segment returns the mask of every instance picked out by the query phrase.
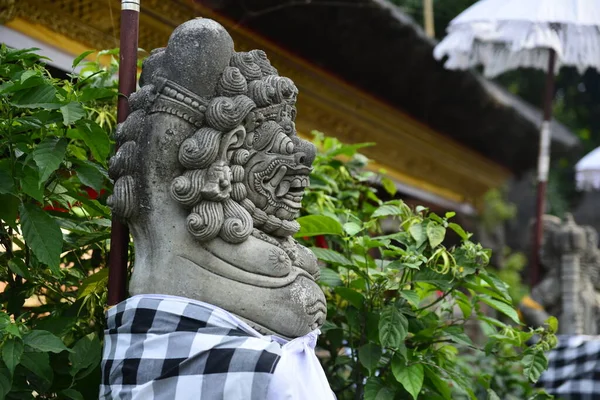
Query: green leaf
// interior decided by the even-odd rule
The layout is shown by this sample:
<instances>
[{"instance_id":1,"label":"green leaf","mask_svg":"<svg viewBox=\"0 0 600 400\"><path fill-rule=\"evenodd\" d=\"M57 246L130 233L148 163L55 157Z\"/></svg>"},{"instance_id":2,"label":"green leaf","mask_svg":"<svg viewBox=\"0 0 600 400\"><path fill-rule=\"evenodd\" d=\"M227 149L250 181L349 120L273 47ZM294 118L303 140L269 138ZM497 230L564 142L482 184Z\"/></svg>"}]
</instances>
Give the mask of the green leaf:
<instances>
[{"instance_id":1,"label":"green leaf","mask_svg":"<svg viewBox=\"0 0 600 400\"><path fill-rule=\"evenodd\" d=\"M443 241L445 236L445 232L446 232L445 228L432 221L427 224L426 231L427 237L429 241L431 247L434 248L440 245Z\"/></svg>"},{"instance_id":2,"label":"green leaf","mask_svg":"<svg viewBox=\"0 0 600 400\"><path fill-rule=\"evenodd\" d=\"M379 323L379 336L382 347L398 348L402 344L408 333L408 319L394 306L386 306L381 313Z\"/></svg>"},{"instance_id":3,"label":"green leaf","mask_svg":"<svg viewBox=\"0 0 600 400\"><path fill-rule=\"evenodd\" d=\"M56 109L60 108L61 105L56 97L56 88L51 84L45 83L18 92L12 97L11 102L16 108L33 108Z\"/></svg>"},{"instance_id":4,"label":"green leaf","mask_svg":"<svg viewBox=\"0 0 600 400\"><path fill-rule=\"evenodd\" d=\"M0 194L0 219L7 225L13 228L17 227L16 221L18 214L18 207L20 202L18 197L8 194Z\"/></svg>"},{"instance_id":5,"label":"green leaf","mask_svg":"<svg viewBox=\"0 0 600 400\"><path fill-rule=\"evenodd\" d=\"M23 176L21 179L21 187L24 193L30 196L39 202L43 202L44 192L44 186L42 186L37 169L27 166L23 166Z\"/></svg>"},{"instance_id":6,"label":"green leaf","mask_svg":"<svg viewBox=\"0 0 600 400\"><path fill-rule=\"evenodd\" d=\"M10 194L14 192L14 180L13 175L11 169L11 162L9 159L0 160L0 194Z\"/></svg>"},{"instance_id":7,"label":"green leaf","mask_svg":"<svg viewBox=\"0 0 600 400\"><path fill-rule=\"evenodd\" d=\"M435 388L440 395L445 399L451 399L451 389L449 384L444 380L440 377L441 372L437 370L430 366L425 365L424 369L425 375L427 378Z\"/></svg>"},{"instance_id":8,"label":"green leaf","mask_svg":"<svg viewBox=\"0 0 600 400\"><path fill-rule=\"evenodd\" d=\"M88 295L93 293L98 292L98 289L102 289L106 287L108 280L108 268L104 268L99 271L85 278L79 288L77 298L80 299Z\"/></svg>"},{"instance_id":9,"label":"green leaf","mask_svg":"<svg viewBox=\"0 0 600 400\"><path fill-rule=\"evenodd\" d=\"M413 238L417 243L417 247L419 247L424 244L427 239L427 236L424 229L423 228L422 224L414 224L409 227L409 232Z\"/></svg>"},{"instance_id":10,"label":"green leaf","mask_svg":"<svg viewBox=\"0 0 600 400\"><path fill-rule=\"evenodd\" d=\"M110 151L110 140L106 131L94 122L86 119L84 119L76 122L77 129L68 129L67 136L69 137L82 140L89 148L95 160L104 165Z\"/></svg>"},{"instance_id":11,"label":"green leaf","mask_svg":"<svg viewBox=\"0 0 600 400\"><path fill-rule=\"evenodd\" d=\"M342 285L343 283L337 271L327 268L322 268L320 271L320 277L319 282L323 284L327 285L331 287L337 287Z\"/></svg>"},{"instance_id":12,"label":"green leaf","mask_svg":"<svg viewBox=\"0 0 600 400\"><path fill-rule=\"evenodd\" d=\"M86 113L84 109L80 103L76 102L71 102L67 104L60 107L61 112L63 117L63 123L66 127L70 125L84 117Z\"/></svg>"},{"instance_id":13,"label":"green leaf","mask_svg":"<svg viewBox=\"0 0 600 400\"><path fill-rule=\"evenodd\" d=\"M101 356L102 348L97 336L95 333L90 333L79 340L75 345L69 355L69 360L71 363L71 375L74 376L80 371L91 366L96 366L101 360Z\"/></svg>"},{"instance_id":14,"label":"green leaf","mask_svg":"<svg viewBox=\"0 0 600 400\"><path fill-rule=\"evenodd\" d=\"M356 291L352 289L344 287L337 287L333 290L341 297L349 302L350 304L358 309L362 309L363 304L365 299L363 294Z\"/></svg>"},{"instance_id":15,"label":"green leaf","mask_svg":"<svg viewBox=\"0 0 600 400\"><path fill-rule=\"evenodd\" d=\"M29 275L27 267L23 260L19 258L14 258L8 261L8 263L9 269L14 273L23 277L28 278L29 278Z\"/></svg>"},{"instance_id":16,"label":"green leaf","mask_svg":"<svg viewBox=\"0 0 600 400\"><path fill-rule=\"evenodd\" d=\"M44 352L23 352L21 359L21 364L27 369L32 372L40 378L45 386L49 387L53 381L54 375L53 371L50 365L49 358L49 354Z\"/></svg>"},{"instance_id":17,"label":"green leaf","mask_svg":"<svg viewBox=\"0 0 600 400\"><path fill-rule=\"evenodd\" d=\"M341 224L336 220L330 217L321 215L308 215L297 219L297 221L300 225L300 230L293 237L310 237L322 235L336 235L340 236L343 235L343 229Z\"/></svg>"},{"instance_id":18,"label":"green leaf","mask_svg":"<svg viewBox=\"0 0 600 400\"><path fill-rule=\"evenodd\" d=\"M78 391L74 389L65 389L60 392L60 393L66 397L73 400L85 400L82 394Z\"/></svg>"},{"instance_id":19,"label":"green leaf","mask_svg":"<svg viewBox=\"0 0 600 400\"><path fill-rule=\"evenodd\" d=\"M39 74L37 71L31 70L25 70L21 76L20 79L20 83L24 83L26 81L30 78L35 76L39 76Z\"/></svg>"},{"instance_id":20,"label":"green leaf","mask_svg":"<svg viewBox=\"0 0 600 400\"><path fill-rule=\"evenodd\" d=\"M315 255L318 259L327 262L335 264L348 265L352 265L352 262L345 257L341 254L335 251L329 249L325 249L316 247L311 247L310 249Z\"/></svg>"},{"instance_id":21,"label":"green leaf","mask_svg":"<svg viewBox=\"0 0 600 400\"><path fill-rule=\"evenodd\" d=\"M521 324L517 311L513 307L513 306L503 302L484 296L480 296L480 300L491 307L504 314L513 320L516 324Z\"/></svg>"},{"instance_id":22,"label":"green leaf","mask_svg":"<svg viewBox=\"0 0 600 400\"><path fill-rule=\"evenodd\" d=\"M491 389L487 389L487 393L488 395L487 400L501 400L500 398L495 391Z\"/></svg>"},{"instance_id":23,"label":"green leaf","mask_svg":"<svg viewBox=\"0 0 600 400\"><path fill-rule=\"evenodd\" d=\"M395 357L392 361L392 372L397 381L403 385L404 387L412 396L416 400L422 388L424 379L424 369L422 364L415 364L406 366L403 360L401 360Z\"/></svg>"},{"instance_id":24,"label":"green leaf","mask_svg":"<svg viewBox=\"0 0 600 400\"><path fill-rule=\"evenodd\" d=\"M414 306L418 307L420 303L420 297L417 292L416 292L412 290L401 290L400 293L401 296Z\"/></svg>"},{"instance_id":25,"label":"green leaf","mask_svg":"<svg viewBox=\"0 0 600 400\"><path fill-rule=\"evenodd\" d=\"M376 211L372 214L372 218L374 218L386 216L399 216L404 215L404 212L402 208L395 205L385 204L374 210Z\"/></svg>"},{"instance_id":26,"label":"green leaf","mask_svg":"<svg viewBox=\"0 0 600 400\"><path fill-rule=\"evenodd\" d=\"M14 128L17 132L23 132L31 130L42 129L46 124L36 117L37 116L41 116L41 113L44 113L44 115L49 116L48 111L40 111L34 116L27 116L19 118L16 118L12 121L15 123Z\"/></svg>"},{"instance_id":27,"label":"green leaf","mask_svg":"<svg viewBox=\"0 0 600 400\"><path fill-rule=\"evenodd\" d=\"M377 367L382 354L381 347L375 344L370 342L360 347L358 351L358 357L361 364L369 371L369 375L373 375L373 374Z\"/></svg>"},{"instance_id":28,"label":"green leaf","mask_svg":"<svg viewBox=\"0 0 600 400\"><path fill-rule=\"evenodd\" d=\"M509 293L509 286L503 281L493 274L486 271L482 271L485 273L480 273L479 277L487 283L501 295L499 296L494 293L493 297L498 297L512 304L512 299ZM484 286L480 284L479 286Z\"/></svg>"},{"instance_id":29,"label":"green leaf","mask_svg":"<svg viewBox=\"0 0 600 400\"><path fill-rule=\"evenodd\" d=\"M353 222L348 222L343 225L343 229L349 237L350 236L354 236L362 230L362 226L357 223Z\"/></svg>"},{"instance_id":30,"label":"green leaf","mask_svg":"<svg viewBox=\"0 0 600 400\"><path fill-rule=\"evenodd\" d=\"M420 282L429 284L434 286L445 292L449 290L452 286L453 275L449 273L447 274L440 274L428 268L425 268L415 272L417 273L413 277L413 282Z\"/></svg>"},{"instance_id":31,"label":"green leaf","mask_svg":"<svg viewBox=\"0 0 600 400\"><path fill-rule=\"evenodd\" d=\"M89 50L84 52L75 58L72 64L72 68L74 68L84 59L88 56L96 51L97 50Z\"/></svg>"},{"instance_id":32,"label":"green leaf","mask_svg":"<svg viewBox=\"0 0 600 400\"><path fill-rule=\"evenodd\" d=\"M545 322L548 326L551 333L556 333L558 330L558 321L556 317L552 316L550 316Z\"/></svg>"},{"instance_id":33,"label":"green leaf","mask_svg":"<svg viewBox=\"0 0 600 400\"><path fill-rule=\"evenodd\" d=\"M0 330L4 330L7 326L11 325L11 321L10 317L6 312L2 311L0 311Z\"/></svg>"},{"instance_id":34,"label":"green leaf","mask_svg":"<svg viewBox=\"0 0 600 400\"><path fill-rule=\"evenodd\" d=\"M456 343L461 344L468 346L472 346L473 344L470 338L465 333L462 326L451 326L444 329L443 333Z\"/></svg>"},{"instance_id":35,"label":"green leaf","mask_svg":"<svg viewBox=\"0 0 600 400\"><path fill-rule=\"evenodd\" d=\"M87 87L83 89L81 96L77 99L81 102L84 103L95 100L100 99L104 99L114 97L118 94L116 91L106 88Z\"/></svg>"},{"instance_id":36,"label":"green leaf","mask_svg":"<svg viewBox=\"0 0 600 400\"><path fill-rule=\"evenodd\" d=\"M382 383L380 379L372 377L368 379L364 389L364 400L393 400L395 394L392 388L387 387Z\"/></svg>"},{"instance_id":37,"label":"green leaf","mask_svg":"<svg viewBox=\"0 0 600 400\"><path fill-rule=\"evenodd\" d=\"M75 166L75 170L78 177L83 184L90 187L99 192L103 186L105 177L104 176L100 169L100 167L90 162L89 162Z\"/></svg>"},{"instance_id":38,"label":"green leaf","mask_svg":"<svg viewBox=\"0 0 600 400\"><path fill-rule=\"evenodd\" d=\"M5 367L0 365L0 399L5 399L10 391L12 386L12 381L11 372Z\"/></svg>"},{"instance_id":39,"label":"green leaf","mask_svg":"<svg viewBox=\"0 0 600 400\"><path fill-rule=\"evenodd\" d=\"M20 338L9 338L4 344L2 351L2 359L12 374L15 368L19 363L24 348L23 343Z\"/></svg>"},{"instance_id":40,"label":"green leaf","mask_svg":"<svg viewBox=\"0 0 600 400\"><path fill-rule=\"evenodd\" d=\"M454 295L459 307L461 310L465 319L469 318L472 312L472 306L469 298L463 293L459 291L454 291Z\"/></svg>"},{"instance_id":41,"label":"green leaf","mask_svg":"<svg viewBox=\"0 0 600 400\"><path fill-rule=\"evenodd\" d=\"M334 150L327 153L328 156L332 158L339 155L353 156L356 152L358 150L362 148L373 146L376 144L369 142L367 143L362 143L350 145L343 144Z\"/></svg>"},{"instance_id":42,"label":"green leaf","mask_svg":"<svg viewBox=\"0 0 600 400\"><path fill-rule=\"evenodd\" d=\"M61 339L56 336L48 331L40 330L33 330L24 335L23 339L25 345L30 347L35 350L43 352L48 352L59 353L65 350L71 351L64 345Z\"/></svg>"},{"instance_id":43,"label":"green leaf","mask_svg":"<svg viewBox=\"0 0 600 400\"><path fill-rule=\"evenodd\" d=\"M448 226L451 229L460 236L462 240L468 240L470 237L472 235L466 232L465 232L461 226L455 223L449 223Z\"/></svg>"},{"instance_id":44,"label":"green leaf","mask_svg":"<svg viewBox=\"0 0 600 400\"><path fill-rule=\"evenodd\" d=\"M393 180L390 179L385 177L381 177L381 183L384 189L385 189L387 193L393 196L397 193L397 189L396 185Z\"/></svg>"},{"instance_id":45,"label":"green leaf","mask_svg":"<svg viewBox=\"0 0 600 400\"><path fill-rule=\"evenodd\" d=\"M67 145L67 141L61 138L54 137L52 138L48 138L39 143L32 152L32 157L38 167L39 173L39 182L45 182L52 173L58 169L65 156Z\"/></svg>"},{"instance_id":46,"label":"green leaf","mask_svg":"<svg viewBox=\"0 0 600 400\"><path fill-rule=\"evenodd\" d=\"M24 203L19 207L20 212L23 236L38 260L54 269L58 270L63 241L62 234L58 225L52 217L36 205L28 203Z\"/></svg>"},{"instance_id":47,"label":"green leaf","mask_svg":"<svg viewBox=\"0 0 600 400\"><path fill-rule=\"evenodd\" d=\"M87 161L88 159L88 155L86 149L83 148L75 144L69 144L67 149L68 153L69 154L81 161Z\"/></svg>"},{"instance_id":48,"label":"green leaf","mask_svg":"<svg viewBox=\"0 0 600 400\"><path fill-rule=\"evenodd\" d=\"M524 367L524 371L528 379L533 383L537 382L542 373L546 370L548 366L548 362L545 356L542 351L534 351L525 355L521 361Z\"/></svg>"},{"instance_id":49,"label":"green leaf","mask_svg":"<svg viewBox=\"0 0 600 400\"><path fill-rule=\"evenodd\" d=\"M12 324L7 325L4 329L5 332L10 334L15 337L21 337L21 333L17 324L16 324L10 323Z\"/></svg>"}]
</instances>

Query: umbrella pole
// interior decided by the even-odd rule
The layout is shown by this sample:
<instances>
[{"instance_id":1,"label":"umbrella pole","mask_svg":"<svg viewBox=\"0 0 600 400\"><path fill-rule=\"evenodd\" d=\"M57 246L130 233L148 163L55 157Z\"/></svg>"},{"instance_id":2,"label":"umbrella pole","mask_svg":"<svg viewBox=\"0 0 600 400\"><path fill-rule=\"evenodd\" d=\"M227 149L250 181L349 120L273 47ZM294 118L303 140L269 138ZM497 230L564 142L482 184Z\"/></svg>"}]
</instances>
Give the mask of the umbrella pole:
<instances>
[{"instance_id":1,"label":"umbrella pole","mask_svg":"<svg viewBox=\"0 0 600 400\"><path fill-rule=\"evenodd\" d=\"M120 48L119 81L119 95L117 109L117 121L122 124L129 114L128 98L136 89L139 22L140 0L122 0L121 7ZM112 306L126 299L127 271L127 265L129 238L129 232L127 227L113 214L111 225L111 244L109 256L108 305Z\"/></svg>"},{"instance_id":2,"label":"umbrella pole","mask_svg":"<svg viewBox=\"0 0 600 400\"><path fill-rule=\"evenodd\" d=\"M554 74L556 57L556 52L552 49L549 50L548 70L546 75L545 90L543 101L543 120L540 133L540 144L538 160L538 179L534 239L532 249L532 256L530 282L532 288L539 282L541 273L540 256L540 251L543 234L543 216L545 209L545 204L548 175L550 163L550 148L551 138L550 125L552 117L552 106L554 94L554 84L555 78Z\"/></svg>"}]
</instances>

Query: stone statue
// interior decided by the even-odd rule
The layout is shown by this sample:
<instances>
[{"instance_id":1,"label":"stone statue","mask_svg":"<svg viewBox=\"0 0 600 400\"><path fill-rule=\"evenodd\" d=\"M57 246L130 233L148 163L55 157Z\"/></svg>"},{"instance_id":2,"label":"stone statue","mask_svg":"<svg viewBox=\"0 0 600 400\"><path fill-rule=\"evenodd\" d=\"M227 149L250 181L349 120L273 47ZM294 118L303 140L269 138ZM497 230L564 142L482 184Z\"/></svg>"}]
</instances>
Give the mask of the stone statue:
<instances>
[{"instance_id":1,"label":"stone statue","mask_svg":"<svg viewBox=\"0 0 600 400\"><path fill-rule=\"evenodd\" d=\"M291 237L300 227L296 221L315 155L315 146L297 136L295 126L297 88L290 79L279 76L263 51L235 52L232 39L222 26L210 19L195 19L175 28L166 48L153 51L143 66L139 90L128 99L132 113L117 129L116 140L122 145L110 162L109 174L116 183L109 204L114 213L127 222L135 243L135 263L129 287L130 295L169 295L209 304L246 323L258 333L288 340L309 335L322 325L326 316L325 298L317 282L319 269L315 255ZM106 370L105 377L115 372Z\"/></svg>"},{"instance_id":2,"label":"stone statue","mask_svg":"<svg viewBox=\"0 0 600 400\"><path fill-rule=\"evenodd\" d=\"M594 335L600 334L600 251L598 247L598 233L591 227L577 225L569 213L563 222L558 217L544 215L544 233L541 253L542 281L532 289L531 294L523 299L520 310L527 324L535 326L541 325L548 316L553 315L559 319L559 334Z\"/></svg>"}]
</instances>

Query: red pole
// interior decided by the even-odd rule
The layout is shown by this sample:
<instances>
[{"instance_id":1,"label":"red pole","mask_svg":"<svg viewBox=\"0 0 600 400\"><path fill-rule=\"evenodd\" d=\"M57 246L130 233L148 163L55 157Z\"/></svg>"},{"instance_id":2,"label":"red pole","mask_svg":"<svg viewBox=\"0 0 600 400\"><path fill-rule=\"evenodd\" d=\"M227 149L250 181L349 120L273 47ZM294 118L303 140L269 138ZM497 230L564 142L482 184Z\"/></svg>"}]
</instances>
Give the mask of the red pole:
<instances>
[{"instance_id":1,"label":"red pole","mask_svg":"<svg viewBox=\"0 0 600 400\"><path fill-rule=\"evenodd\" d=\"M128 98L136 89L139 22L140 0L122 0L121 7L120 48L119 83L119 94L117 113L117 119L119 123L124 122L129 113ZM129 232L127 226L120 221L113 214L111 226L111 245L109 257L108 300L108 305L112 306L126 299L128 247L129 241Z\"/></svg>"},{"instance_id":2,"label":"red pole","mask_svg":"<svg viewBox=\"0 0 600 400\"><path fill-rule=\"evenodd\" d=\"M532 288L540 281L541 270L540 259L540 251L543 234L543 225L542 220L545 208L545 201L550 161L550 145L551 141L550 122L552 118L552 105L554 94L554 82L555 78L554 74L556 55L555 50L551 49L549 51L548 70L546 75L545 92L543 100L543 120L540 133L540 145L538 163L538 180L534 237L532 249L532 256L530 282Z\"/></svg>"}]
</instances>

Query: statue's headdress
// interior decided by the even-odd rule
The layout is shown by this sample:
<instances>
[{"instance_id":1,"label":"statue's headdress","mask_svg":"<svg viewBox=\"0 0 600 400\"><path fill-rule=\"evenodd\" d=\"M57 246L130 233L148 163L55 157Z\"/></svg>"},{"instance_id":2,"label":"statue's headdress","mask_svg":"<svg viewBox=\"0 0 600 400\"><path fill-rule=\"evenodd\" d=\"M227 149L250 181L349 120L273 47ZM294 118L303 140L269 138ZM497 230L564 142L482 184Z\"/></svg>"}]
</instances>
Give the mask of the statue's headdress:
<instances>
[{"instance_id":1,"label":"statue's headdress","mask_svg":"<svg viewBox=\"0 0 600 400\"><path fill-rule=\"evenodd\" d=\"M294 218L297 211L294 207L299 193L284 191L295 185L302 188L308 185L308 177L286 178L296 163L310 168L315 150L296 136L294 122L296 114L295 104L298 91L291 79L279 76L263 51L234 52L230 36L222 36L223 28L211 30L211 20L197 20L186 23L174 31L167 48L155 50L144 64L139 91L132 95L130 101L132 113L126 122L118 128L117 139L121 144L119 151L111 160L109 172L116 185L109 203L116 214L131 219L144 210L134 171L143 155L139 150L140 133L148 115L162 113L178 117L190 127L179 148L178 160L183 172L171 180L171 196L189 210L187 225L189 232L199 240L209 240L218 236L231 243L243 242L252 232L253 227L270 234L282 237L295 233L299 227ZM244 169L250 157L257 152L275 153L278 157L249 179ZM265 183L274 170L280 171L278 194L284 193L279 200ZM264 204L249 197L248 190L266 199ZM198 38L212 36L204 44ZM282 173L282 163L288 168ZM206 51L213 55L207 60ZM165 135L174 134L167 129ZM284 211L274 212L279 207Z\"/></svg>"}]
</instances>

